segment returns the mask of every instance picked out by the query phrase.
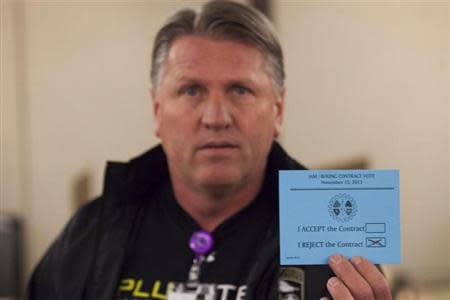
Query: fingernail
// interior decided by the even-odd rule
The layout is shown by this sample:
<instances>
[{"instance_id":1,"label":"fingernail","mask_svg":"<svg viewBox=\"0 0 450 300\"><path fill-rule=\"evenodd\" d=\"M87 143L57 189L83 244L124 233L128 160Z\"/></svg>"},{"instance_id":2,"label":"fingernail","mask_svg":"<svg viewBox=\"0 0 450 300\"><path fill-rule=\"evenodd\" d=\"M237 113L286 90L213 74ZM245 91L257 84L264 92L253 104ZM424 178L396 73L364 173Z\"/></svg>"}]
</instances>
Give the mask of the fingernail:
<instances>
[{"instance_id":1,"label":"fingernail","mask_svg":"<svg viewBox=\"0 0 450 300\"><path fill-rule=\"evenodd\" d=\"M335 287L339 284L339 280L335 277L333 277L329 279L327 284L329 284L327 285L331 287Z\"/></svg>"},{"instance_id":2,"label":"fingernail","mask_svg":"<svg viewBox=\"0 0 450 300\"><path fill-rule=\"evenodd\" d=\"M362 258L359 256L354 256L356 257L352 257L351 260L355 265L359 265L362 261Z\"/></svg>"},{"instance_id":3,"label":"fingernail","mask_svg":"<svg viewBox=\"0 0 450 300\"><path fill-rule=\"evenodd\" d=\"M336 265L340 263L342 260L342 256L339 254L335 254L331 256L330 259L331 263L336 264Z\"/></svg>"}]
</instances>

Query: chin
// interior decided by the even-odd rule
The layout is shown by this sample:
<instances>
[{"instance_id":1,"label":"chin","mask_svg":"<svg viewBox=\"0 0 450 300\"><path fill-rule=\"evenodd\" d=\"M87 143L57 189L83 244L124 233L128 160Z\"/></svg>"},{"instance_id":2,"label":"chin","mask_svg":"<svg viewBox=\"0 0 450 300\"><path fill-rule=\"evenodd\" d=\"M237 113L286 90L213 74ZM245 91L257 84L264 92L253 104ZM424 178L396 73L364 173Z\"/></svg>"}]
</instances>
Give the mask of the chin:
<instances>
[{"instance_id":1,"label":"chin","mask_svg":"<svg viewBox=\"0 0 450 300\"><path fill-rule=\"evenodd\" d=\"M236 172L232 173L228 172L222 168L221 170L216 170L213 172L205 172L199 176L198 180L204 188L226 188L234 186L241 184L242 180L242 176Z\"/></svg>"}]
</instances>

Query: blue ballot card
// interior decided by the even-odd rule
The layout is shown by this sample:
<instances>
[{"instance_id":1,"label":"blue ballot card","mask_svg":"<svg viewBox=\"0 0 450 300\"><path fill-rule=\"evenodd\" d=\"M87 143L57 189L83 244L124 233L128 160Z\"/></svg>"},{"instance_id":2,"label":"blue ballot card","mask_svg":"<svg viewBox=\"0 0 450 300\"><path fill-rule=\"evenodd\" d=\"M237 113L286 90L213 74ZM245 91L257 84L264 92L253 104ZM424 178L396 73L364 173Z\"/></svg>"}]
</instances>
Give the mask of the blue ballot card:
<instances>
[{"instance_id":1,"label":"blue ballot card","mask_svg":"<svg viewBox=\"0 0 450 300\"><path fill-rule=\"evenodd\" d=\"M400 263L401 259L400 230L399 170L315 170L295 171L279 171L280 257L280 265L302 265L327 264L328 258L335 253L339 253L347 257L363 256L374 263Z\"/></svg>"}]
</instances>

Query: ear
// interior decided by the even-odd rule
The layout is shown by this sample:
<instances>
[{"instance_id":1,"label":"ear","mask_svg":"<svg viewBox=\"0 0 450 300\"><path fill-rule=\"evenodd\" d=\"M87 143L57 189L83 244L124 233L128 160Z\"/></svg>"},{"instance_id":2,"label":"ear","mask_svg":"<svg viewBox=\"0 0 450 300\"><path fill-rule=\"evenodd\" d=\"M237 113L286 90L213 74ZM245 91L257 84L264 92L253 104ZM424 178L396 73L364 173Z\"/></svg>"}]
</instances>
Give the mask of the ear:
<instances>
[{"instance_id":1,"label":"ear","mask_svg":"<svg viewBox=\"0 0 450 300\"><path fill-rule=\"evenodd\" d=\"M276 100L274 110L275 117L274 122L275 122L274 127L274 138L276 138L280 135L282 128L283 119L284 113L284 102L285 92L286 90L284 86L283 86L280 91L279 95L276 96Z\"/></svg>"},{"instance_id":2,"label":"ear","mask_svg":"<svg viewBox=\"0 0 450 300\"><path fill-rule=\"evenodd\" d=\"M150 95L152 103L153 109L153 117L154 129L154 133L156 137L160 138L161 116L160 118L160 101L157 97L157 94L154 88L150 88Z\"/></svg>"}]
</instances>

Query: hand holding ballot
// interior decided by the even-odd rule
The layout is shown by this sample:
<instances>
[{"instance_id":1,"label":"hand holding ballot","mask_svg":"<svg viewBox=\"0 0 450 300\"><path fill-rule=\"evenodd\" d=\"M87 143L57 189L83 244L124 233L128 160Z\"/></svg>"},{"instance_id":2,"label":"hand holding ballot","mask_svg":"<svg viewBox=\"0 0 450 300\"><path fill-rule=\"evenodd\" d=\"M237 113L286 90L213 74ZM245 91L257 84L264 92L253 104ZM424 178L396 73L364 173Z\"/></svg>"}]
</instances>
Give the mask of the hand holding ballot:
<instances>
[{"instance_id":1,"label":"hand holding ballot","mask_svg":"<svg viewBox=\"0 0 450 300\"><path fill-rule=\"evenodd\" d=\"M329 264L336 276L329 279L327 283L327 289L334 300L357 300L361 299L386 300L391 300L392 298L389 286L387 280L377 267L366 259L359 256L354 257L349 260L339 254L335 254L329 258ZM325 300L328 298L323 298L320 300Z\"/></svg>"},{"instance_id":2,"label":"hand holding ballot","mask_svg":"<svg viewBox=\"0 0 450 300\"><path fill-rule=\"evenodd\" d=\"M326 286L333 300L357 300L361 299L392 300L390 289L384 276L375 264L388 263L401 263L400 230L399 170L306 170L304 171L279 171L280 203L280 266L314 265L328 264L336 276L327 280Z\"/></svg>"}]
</instances>

